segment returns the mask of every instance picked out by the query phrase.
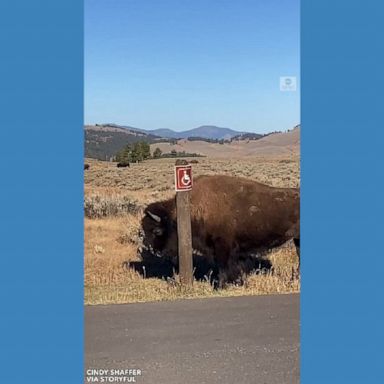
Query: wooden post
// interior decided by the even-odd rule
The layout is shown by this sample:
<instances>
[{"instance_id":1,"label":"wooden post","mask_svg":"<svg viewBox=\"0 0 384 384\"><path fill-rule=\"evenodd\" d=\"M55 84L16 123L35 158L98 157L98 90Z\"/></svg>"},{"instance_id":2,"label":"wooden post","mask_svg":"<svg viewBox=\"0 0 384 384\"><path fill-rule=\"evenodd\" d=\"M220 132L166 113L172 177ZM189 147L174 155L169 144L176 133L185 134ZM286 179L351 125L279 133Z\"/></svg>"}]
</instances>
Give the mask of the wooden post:
<instances>
[{"instance_id":1,"label":"wooden post","mask_svg":"<svg viewBox=\"0 0 384 384\"><path fill-rule=\"evenodd\" d=\"M192 285L193 279L193 269L192 246L191 221L190 206L190 191L184 191L182 192L176 192L177 216L178 245L179 263L179 269L181 284Z\"/></svg>"},{"instance_id":2,"label":"wooden post","mask_svg":"<svg viewBox=\"0 0 384 384\"><path fill-rule=\"evenodd\" d=\"M179 271L181 283L187 285L192 285L193 281L193 266L192 243L191 223L190 200L190 195L192 187L192 170L190 165L184 160L179 160L176 162L175 173L176 207L177 221L178 245Z\"/></svg>"}]
</instances>

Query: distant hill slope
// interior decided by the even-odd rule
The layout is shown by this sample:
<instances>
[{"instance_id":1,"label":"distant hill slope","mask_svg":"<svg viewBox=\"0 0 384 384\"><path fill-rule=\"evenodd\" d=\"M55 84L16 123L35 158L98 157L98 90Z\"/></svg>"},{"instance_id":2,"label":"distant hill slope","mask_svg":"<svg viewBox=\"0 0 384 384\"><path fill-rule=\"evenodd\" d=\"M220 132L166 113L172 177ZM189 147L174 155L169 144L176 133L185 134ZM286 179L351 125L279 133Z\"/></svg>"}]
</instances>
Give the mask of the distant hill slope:
<instances>
[{"instance_id":1,"label":"distant hill slope","mask_svg":"<svg viewBox=\"0 0 384 384\"><path fill-rule=\"evenodd\" d=\"M167 128L163 128L147 130L139 128L135 128L130 126L122 126L115 124L109 123L108 126L113 127L131 130L153 135L165 138L178 139L186 138L191 137L200 137L208 139L218 140L223 139L231 139L232 137L247 133L234 130L230 128L227 128L210 125L205 125L195 128L178 132Z\"/></svg>"},{"instance_id":2,"label":"distant hill slope","mask_svg":"<svg viewBox=\"0 0 384 384\"><path fill-rule=\"evenodd\" d=\"M181 132L182 138L195 137L201 137L209 139L230 139L235 136L245 133L246 132L241 132L233 130L233 129L214 126L205 125L193 129Z\"/></svg>"},{"instance_id":3,"label":"distant hill slope","mask_svg":"<svg viewBox=\"0 0 384 384\"><path fill-rule=\"evenodd\" d=\"M191 141L183 139L178 141L177 144L167 143L166 142L151 144L151 149L152 153L158 146L164 154L175 150L179 152L185 151L189 153L197 153L209 157L221 158L228 157L267 156L298 156L300 153L300 126L290 131L282 133L276 133L265 136L258 140L236 140L229 143L209 143L205 141Z\"/></svg>"},{"instance_id":4,"label":"distant hill slope","mask_svg":"<svg viewBox=\"0 0 384 384\"><path fill-rule=\"evenodd\" d=\"M147 130L149 131L140 130L143 132L147 132L152 134L158 136L165 138L172 138L176 139L181 138L180 133L167 128L159 128L161 129Z\"/></svg>"},{"instance_id":5,"label":"distant hill slope","mask_svg":"<svg viewBox=\"0 0 384 384\"><path fill-rule=\"evenodd\" d=\"M164 140L159 137L152 134L143 133L132 128L131 129L118 127L113 125L86 125L84 131L85 138L84 139L84 147L85 157L93 158L101 160L108 160L112 157L127 144L134 143L140 141L145 141L152 143Z\"/></svg>"},{"instance_id":6,"label":"distant hill slope","mask_svg":"<svg viewBox=\"0 0 384 384\"><path fill-rule=\"evenodd\" d=\"M267 154L280 154L299 151L300 130L299 126L289 132L264 135L254 133L238 132L230 129L213 126L202 126L194 129L181 132L176 132L168 129L146 130L128 126L122 126L110 123L98 125L85 125L84 130L85 156L101 160L108 160L116 155L125 145L139 141L150 142L152 151L158 146L164 154L173 150L190 153L197 153L207 156L223 157L230 156L247 156ZM217 143L218 140L225 139L231 139L232 143ZM175 139L178 135L180 140ZM188 137L193 139L187 141Z\"/></svg>"}]
</instances>

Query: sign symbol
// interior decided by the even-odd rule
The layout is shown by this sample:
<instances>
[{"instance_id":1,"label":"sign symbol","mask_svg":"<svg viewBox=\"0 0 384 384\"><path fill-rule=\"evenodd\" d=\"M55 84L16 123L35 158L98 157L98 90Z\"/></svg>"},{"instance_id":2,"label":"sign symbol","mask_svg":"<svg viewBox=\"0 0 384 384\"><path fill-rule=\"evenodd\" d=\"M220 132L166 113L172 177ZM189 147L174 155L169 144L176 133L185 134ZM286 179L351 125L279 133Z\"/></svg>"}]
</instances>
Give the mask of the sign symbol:
<instances>
[{"instance_id":1,"label":"sign symbol","mask_svg":"<svg viewBox=\"0 0 384 384\"><path fill-rule=\"evenodd\" d=\"M175 166L175 189L177 192L180 191L188 191L192 189L192 182L193 184L192 175L192 169L191 165L179 165Z\"/></svg>"},{"instance_id":2,"label":"sign symbol","mask_svg":"<svg viewBox=\"0 0 384 384\"><path fill-rule=\"evenodd\" d=\"M190 184L191 180L189 175L188 174L186 170L183 170L183 174L184 173L181 179L181 183L186 186Z\"/></svg>"}]
</instances>

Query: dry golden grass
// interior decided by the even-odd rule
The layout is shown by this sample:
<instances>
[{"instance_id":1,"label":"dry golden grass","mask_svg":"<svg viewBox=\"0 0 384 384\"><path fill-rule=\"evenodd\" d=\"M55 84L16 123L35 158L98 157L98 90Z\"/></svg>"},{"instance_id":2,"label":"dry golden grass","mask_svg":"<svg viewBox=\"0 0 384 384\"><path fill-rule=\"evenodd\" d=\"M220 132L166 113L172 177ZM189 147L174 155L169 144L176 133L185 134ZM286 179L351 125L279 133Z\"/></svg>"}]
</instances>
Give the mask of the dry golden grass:
<instances>
[{"instance_id":1,"label":"dry golden grass","mask_svg":"<svg viewBox=\"0 0 384 384\"><path fill-rule=\"evenodd\" d=\"M126 217L98 219L85 219L85 304L100 304L171 300L185 298L232 296L262 294L299 292L300 286L300 280L291 272L297 270L297 259L295 255L295 251L287 247L271 253L269 257L274 266L273 272L259 273L253 273L246 277L243 286L228 285L225 289L215 290L209 282L195 281L192 287L184 287L179 283L179 279L176 274L173 279L163 280L155 278L145 279L138 273L125 267L123 262L138 260L136 253L136 232L131 228L139 228L138 216L128 215Z\"/></svg>"},{"instance_id":2,"label":"dry golden grass","mask_svg":"<svg viewBox=\"0 0 384 384\"><path fill-rule=\"evenodd\" d=\"M140 213L128 207L141 207L153 201L169 198L174 195L173 176L174 159L151 160L138 164L132 164L130 168L117 168L115 163L102 162L89 159L90 169L85 172L85 196L89 204L88 210L97 214L87 216L100 218L85 218L85 257L84 264L85 304L99 304L137 302L186 298L249 295L300 292L300 279L296 274L298 262L296 252L290 245L270 253L269 258L273 267L271 271L261 273L257 271L245 277L243 286L228 285L225 289L216 290L207 282L195 281L192 287L183 287L176 276L168 281L154 278L144 278L139 274L122 266L127 261L137 261L138 232L140 224ZM199 163L193 166L194 175L207 174L224 174L244 177L275 186L294 187L299 186L299 159L291 157L283 159L262 158L222 159L198 158Z\"/></svg>"},{"instance_id":3,"label":"dry golden grass","mask_svg":"<svg viewBox=\"0 0 384 384\"><path fill-rule=\"evenodd\" d=\"M105 196L125 195L143 204L160 199L172 197L174 190L174 176L173 171L174 159L161 159L157 160L148 160L139 164L133 164L128 168L117 168L116 163L87 160L91 168L85 172L85 192L86 196L96 193ZM300 180L299 158L295 156L276 159L270 157L262 158L217 159L207 158L198 158L199 163L193 165L193 176L219 174L245 177L278 187L298 187Z\"/></svg>"}]
</instances>

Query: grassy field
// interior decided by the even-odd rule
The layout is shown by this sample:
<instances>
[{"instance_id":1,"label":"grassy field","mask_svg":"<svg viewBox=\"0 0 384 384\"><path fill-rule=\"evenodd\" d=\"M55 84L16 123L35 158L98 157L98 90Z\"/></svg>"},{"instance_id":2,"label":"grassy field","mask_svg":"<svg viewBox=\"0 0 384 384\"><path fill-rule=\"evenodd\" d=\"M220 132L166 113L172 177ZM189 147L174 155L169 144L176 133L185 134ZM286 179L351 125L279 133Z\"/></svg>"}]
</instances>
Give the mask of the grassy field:
<instances>
[{"instance_id":1,"label":"grassy field","mask_svg":"<svg viewBox=\"0 0 384 384\"><path fill-rule=\"evenodd\" d=\"M139 164L133 164L128 168L117 168L115 163L103 162L87 159L91 169L85 171L85 246L84 274L85 294L85 304L121 303L185 298L297 292L300 290L300 279L297 275L298 260L295 249L290 244L272 252L268 256L273 266L272 271L257 270L244 278L244 284L240 286L228 285L225 289L214 290L208 281L195 281L192 287L188 288L181 286L177 275L170 279L146 278L137 272L127 268L125 263L137 260L138 233L141 217L141 208L149 203L174 196L173 175L174 159L149 160ZM199 163L193 165L193 176L205 174L222 174L245 177L274 186L291 187L298 187L300 182L299 157L274 158L254 158L224 159L198 158Z\"/></svg>"}]
</instances>

